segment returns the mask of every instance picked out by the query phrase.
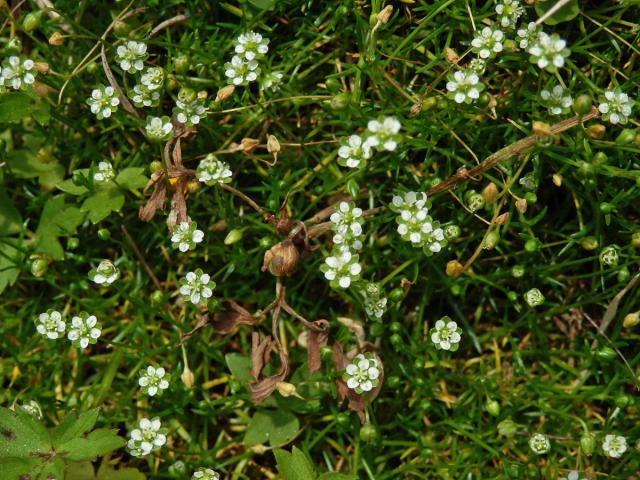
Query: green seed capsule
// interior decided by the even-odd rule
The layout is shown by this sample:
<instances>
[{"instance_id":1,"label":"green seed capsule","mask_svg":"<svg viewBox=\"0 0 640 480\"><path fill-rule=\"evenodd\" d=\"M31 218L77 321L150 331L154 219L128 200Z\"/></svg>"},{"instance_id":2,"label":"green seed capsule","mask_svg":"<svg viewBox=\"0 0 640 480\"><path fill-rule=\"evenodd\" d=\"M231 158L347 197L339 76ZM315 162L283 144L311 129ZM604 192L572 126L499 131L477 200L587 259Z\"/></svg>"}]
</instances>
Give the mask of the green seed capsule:
<instances>
[{"instance_id":1,"label":"green seed capsule","mask_svg":"<svg viewBox=\"0 0 640 480\"><path fill-rule=\"evenodd\" d=\"M609 361L614 359L616 357L616 353L615 350L610 347L606 346L604 346L596 351L596 356L601 359L605 361Z\"/></svg>"},{"instance_id":2,"label":"green seed capsule","mask_svg":"<svg viewBox=\"0 0 640 480\"><path fill-rule=\"evenodd\" d=\"M388 387L392 389L396 389L400 386L401 382L401 380L399 376L394 375L387 378L385 383L386 383Z\"/></svg>"},{"instance_id":3,"label":"green seed capsule","mask_svg":"<svg viewBox=\"0 0 640 480\"><path fill-rule=\"evenodd\" d=\"M78 248L79 244L80 243L78 238L76 237L69 237L67 240L67 250L74 250Z\"/></svg>"},{"instance_id":4,"label":"green seed capsule","mask_svg":"<svg viewBox=\"0 0 640 480\"><path fill-rule=\"evenodd\" d=\"M596 442L595 435L591 433L586 433L581 436L580 441L580 447L583 453L587 456L591 456L595 450L596 446Z\"/></svg>"},{"instance_id":5,"label":"green seed capsule","mask_svg":"<svg viewBox=\"0 0 640 480\"><path fill-rule=\"evenodd\" d=\"M45 275L48 269L49 263L45 258L36 255L35 258L33 258L31 266L31 273L36 277L41 277Z\"/></svg>"},{"instance_id":6,"label":"green seed capsule","mask_svg":"<svg viewBox=\"0 0 640 480\"><path fill-rule=\"evenodd\" d=\"M623 409L627 408L632 402L632 400L630 396L623 393L618 395L617 395L614 400L616 407Z\"/></svg>"},{"instance_id":7,"label":"green seed capsule","mask_svg":"<svg viewBox=\"0 0 640 480\"><path fill-rule=\"evenodd\" d=\"M401 287L397 287L390 292L389 296L390 300L394 302L394 303L398 303L402 301L404 299L405 293L403 288Z\"/></svg>"},{"instance_id":8,"label":"green seed capsule","mask_svg":"<svg viewBox=\"0 0 640 480\"><path fill-rule=\"evenodd\" d=\"M593 101L591 96L584 94L577 96L573 104L573 109L576 114L580 115L584 115L588 114L591 110L593 105Z\"/></svg>"},{"instance_id":9,"label":"green seed capsule","mask_svg":"<svg viewBox=\"0 0 640 480\"><path fill-rule=\"evenodd\" d=\"M342 86L339 80L333 77L326 79L325 83L327 90L334 93L339 92Z\"/></svg>"},{"instance_id":10,"label":"green seed capsule","mask_svg":"<svg viewBox=\"0 0 640 480\"><path fill-rule=\"evenodd\" d=\"M369 423L365 423L361 428L359 434L361 440L368 443L374 442L377 438L378 433L376 427Z\"/></svg>"},{"instance_id":11,"label":"green seed capsule","mask_svg":"<svg viewBox=\"0 0 640 480\"><path fill-rule=\"evenodd\" d=\"M636 248L640 248L640 231L638 232L634 232L631 237L631 243L632 247Z\"/></svg>"},{"instance_id":12,"label":"green seed capsule","mask_svg":"<svg viewBox=\"0 0 640 480\"><path fill-rule=\"evenodd\" d=\"M537 251L539 248L539 241L536 239L530 239L525 242L525 246L524 247L526 251L531 253Z\"/></svg>"},{"instance_id":13,"label":"green seed capsule","mask_svg":"<svg viewBox=\"0 0 640 480\"><path fill-rule=\"evenodd\" d=\"M516 265L512 267L511 272L512 276L515 278L520 278L524 275L525 271L525 267L522 265Z\"/></svg>"},{"instance_id":14,"label":"green seed capsule","mask_svg":"<svg viewBox=\"0 0 640 480\"><path fill-rule=\"evenodd\" d=\"M526 192L523 197L527 202L527 203L531 205L536 203L537 201L537 195L533 192Z\"/></svg>"},{"instance_id":15,"label":"green seed capsule","mask_svg":"<svg viewBox=\"0 0 640 480\"><path fill-rule=\"evenodd\" d=\"M342 110L348 107L351 102L351 98L349 94L344 92L342 92L337 94L331 99L330 104L332 109L337 110Z\"/></svg>"},{"instance_id":16,"label":"green seed capsule","mask_svg":"<svg viewBox=\"0 0 640 480\"><path fill-rule=\"evenodd\" d=\"M232 229L227 235L224 240L224 244L227 245L231 245L238 242L239 241L243 238L243 233L244 229Z\"/></svg>"},{"instance_id":17,"label":"green seed capsule","mask_svg":"<svg viewBox=\"0 0 640 480\"><path fill-rule=\"evenodd\" d=\"M381 337L384 333L384 325L380 322L376 322L372 324L371 325L369 329L370 334L374 337Z\"/></svg>"},{"instance_id":18,"label":"green seed capsule","mask_svg":"<svg viewBox=\"0 0 640 480\"><path fill-rule=\"evenodd\" d=\"M599 243L595 236L588 236L583 238L580 242L581 245L584 250L588 251L592 251L599 247Z\"/></svg>"},{"instance_id":19,"label":"green seed capsule","mask_svg":"<svg viewBox=\"0 0 640 480\"><path fill-rule=\"evenodd\" d=\"M427 97L422 100L422 106L421 104L422 111L427 111L431 110L437 106L437 98L435 97Z\"/></svg>"},{"instance_id":20,"label":"green seed capsule","mask_svg":"<svg viewBox=\"0 0 640 480\"><path fill-rule=\"evenodd\" d=\"M617 278L618 282L622 283L626 283L629 279L630 277L630 273L629 269L625 266L621 268L620 269L617 274Z\"/></svg>"},{"instance_id":21,"label":"green seed capsule","mask_svg":"<svg viewBox=\"0 0 640 480\"><path fill-rule=\"evenodd\" d=\"M350 179L346 184L346 189L349 194L354 200L357 199L359 194L360 188L358 184L354 179Z\"/></svg>"},{"instance_id":22,"label":"green seed capsule","mask_svg":"<svg viewBox=\"0 0 640 480\"><path fill-rule=\"evenodd\" d=\"M108 229L104 228L102 228L98 230L97 234L99 239L102 240L107 240L111 238L111 233Z\"/></svg>"},{"instance_id":23,"label":"green seed capsule","mask_svg":"<svg viewBox=\"0 0 640 480\"><path fill-rule=\"evenodd\" d=\"M41 11L31 12L24 17L22 25L25 32L31 32L35 30L40 27L44 11L40 10Z\"/></svg>"},{"instance_id":24,"label":"green seed capsule","mask_svg":"<svg viewBox=\"0 0 640 480\"><path fill-rule=\"evenodd\" d=\"M498 243L500 239L499 233L495 230L493 230L487 234L484 240L483 244L483 248L488 250L492 250Z\"/></svg>"},{"instance_id":25,"label":"green seed capsule","mask_svg":"<svg viewBox=\"0 0 640 480\"><path fill-rule=\"evenodd\" d=\"M498 417L500 413L500 404L495 400L488 400L486 404L486 409L490 415L495 416L493 417Z\"/></svg>"},{"instance_id":26,"label":"green seed capsule","mask_svg":"<svg viewBox=\"0 0 640 480\"><path fill-rule=\"evenodd\" d=\"M518 425L511 419L507 419L500 422L497 427L500 435L508 437L511 437L515 435L518 429Z\"/></svg>"},{"instance_id":27,"label":"green seed capsule","mask_svg":"<svg viewBox=\"0 0 640 480\"><path fill-rule=\"evenodd\" d=\"M597 166L606 165L608 162L608 156L603 152L598 152L593 156L592 163Z\"/></svg>"},{"instance_id":28,"label":"green seed capsule","mask_svg":"<svg viewBox=\"0 0 640 480\"><path fill-rule=\"evenodd\" d=\"M151 302L153 306L157 306L162 304L164 300L164 295L162 291L160 290L156 290L150 295Z\"/></svg>"},{"instance_id":29,"label":"green seed capsule","mask_svg":"<svg viewBox=\"0 0 640 480\"><path fill-rule=\"evenodd\" d=\"M616 144L621 145L626 145L631 143L634 141L636 134L636 129L623 129L616 139Z\"/></svg>"}]
</instances>

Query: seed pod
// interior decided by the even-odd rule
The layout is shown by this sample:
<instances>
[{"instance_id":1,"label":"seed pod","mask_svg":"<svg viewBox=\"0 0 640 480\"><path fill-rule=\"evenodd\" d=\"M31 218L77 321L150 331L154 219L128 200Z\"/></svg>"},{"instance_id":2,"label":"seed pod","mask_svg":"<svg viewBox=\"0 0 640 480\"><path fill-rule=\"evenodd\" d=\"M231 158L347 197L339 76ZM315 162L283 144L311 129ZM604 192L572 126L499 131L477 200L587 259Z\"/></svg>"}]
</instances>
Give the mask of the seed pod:
<instances>
[{"instance_id":1,"label":"seed pod","mask_svg":"<svg viewBox=\"0 0 640 480\"><path fill-rule=\"evenodd\" d=\"M495 183L491 182L483 189L482 194L486 204L490 204L494 203L497 199L499 193Z\"/></svg>"},{"instance_id":2,"label":"seed pod","mask_svg":"<svg viewBox=\"0 0 640 480\"><path fill-rule=\"evenodd\" d=\"M549 124L545 122L535 121L534 120L532 129L534 134L540 137L545 137L549 136L551 132L551 128Z\"/></svg>"},{"instance_id":3,"label":"seed pod","mask_svg":"<svg viewBox=\"0 0 640 480\"><path fill-rule=\"evenodd\" d=\"M625 316L623 322L623 326L626 328L632 328L640 324L640 311L630 313Z\"/></svg>"},{"instance_id":4,"label":"seed pod","mask_svg":"<svg viewBox=\"0 0 640 480\"><path fill-rule=\"evenodd\" d=\"M499 434L503 436L510 437L514 436L517 432L518 426L514 421L510 419L502 420L498 425L498 430Z\"/></svg>"},{"instance_id":5,"label":"seed pod","mask_svg":"<svg viewBox=\"0 0 640 480\"><path fill-rule=\"evenodd\" d=\"M384 9L377 14L377 21L381 24L387 24L393 11L393 6L391 5L387 5Z\"/></svg>"},{"instance_id":6,"label":"seed pod","mask_svg":"<svg viewBox=\"0 0 640 480\"><path fill-rule=\"evenodd\" d=\"M580 446L583 452L587 456L591 456L595 450L596 444L595 435L591 433L586 433L581 436L580 441Z\"/></svg>"},{"instance_id":7,"label":"seed pod","mask_svg":"<svg viewBox=\"0 0 640 480\"><path fill-rule=\"evenodd\" d=\"M281 149L278 139L273 135L268 135L267 138L267 151L270 153L274 154L274 159L280 151Z\"/></svg>"},{"instance_id":8,"label":"seed pod","mask_svg":"<svg viewBox=\"0 0 640 480\"><path fill-rule=\"evenodd\" d=\"M516 208L518 212L522 214L526 213L527 209L527 201L523 198L518 198L515 203Z\"/></svg>"},{"instance_id":9,"label":"seed pod","mask_svg":"<svg viewBox=\"0 0 640 480\"><path fill-rule=\"evenodd\" d=\"M505 212L497 217L495 223L498 225L505 225L509 220L509 216L510 216L509 212Z\"/></svg>"},{"instance_id":10,"label":"seed pod","mask_svg":"<svg viewBox=\"0 0 640 480\"><path fill-rule=\"evenodd\" d=\"M376 427L370 423L365 423L361 428L359 434L361 440L368 443L373 442L377 439L378 433Z\"/></svg>"},{"instance_id":11,"label":"seed pod","mask_svg":"<svg viewBox=\"0 0 640 480\"><path fill-rule=\"evenodd\" d=\"M499 416L500 412L500 404L495 400L490 399L492 400L488 400L486 404L486 408L489 414L495 417Z\"/></svg>"},{"instance_id":12,"label":"seed pod","mask_svg":"<svg viewBox=\"0 0 640 480\"><path fill-rule=\"evenodd\" d=\"M60 32L55 31L50 37L48 41L49 44L53 46L61 46L64 42L65 39Z\"/></svg>"},{"instance_id":13,"label":"seed pod","mask_svg":"<svg viewBox=\"0 0 640 480\"><path fill-rule=\"evenodd\" d=\"M573 104L573 109L576 114L581 115L586 115L591 111L593 102L591 96L584 94L577 96Z\"/></svg>"},{"instance_id":14,"label":"seed pod","mask_svg":"<svg viewBox=\"0 0 640 480\"><path fill-rule=\"evenodd\" d=\"M552 180L555 186L557 187L561 187L563 178L560 174L555 174L552 176Z\"/></svg>"},{"instance_id":15,"label":"seed pod","mask_svg":"<svg viewBox=\"0 0 640 480\"><path fill-rule=\"evenodd\" d=\"M26 15L23 20L22 24L24 32L31 32L36 29L40 26L43 14L45 13L44 10L38 10L40 11L31 12Z\"/></svg>"},{"instance_id":16,"label":"seed pod","mask_svg":"<svg viewBox=\"0 0 640 480\"><path fill-rule=\"evenodd\" d=\"M271 274L277 277L286 276L290 276L294 273L300 258L300 254L297 248L291 240L287 239L272 247L272 248L265 253L263 264L261 269L263 272L268 269Z\"/></svg>"},{"instance_id":17,"label":"seed pod","mask_svg":"<svg viewBox=\"0 0 640 480\"><path fill-rule=\"evenodd\" d=\"M227 235L224 240L224 244L227 245L231 245L238 242L239 241L243 238L243 229L232 229Z\"/></svg>"},{"instance_id":18,"label":"seed pod","mask_svg":"<svg viewBox=\"0 0 640 480\"><path fill-rule=\"evenodd\" d=\"M640 232L634 232L632 235L631 239L631 243L632 247L636 248L640 248Z\"/></svg>"},{"instance_id":19,"label":"seed pod","mask_svg":"<svg viewBox=\"0 0 640 480\"><path fill-rule=\"evenodd\" d=\"M195 377L193 373L189 368L186 364L181 375L181 379L183 383L187 388L191 389L193 386L195 382Z\"/></svg>"},{"instance_id":20,"label":"seed pod","mask_svg":"<svg viewBox=\"0 0 640 480\"><path fill-rule=\"evenodd\" d=\"M446 268L446 274L451 277L456 277L460 275L464 270L464 269L463 265L458 261L456 260L452 260L447 263Z\"/></svg>"},{"instance_id":21,"label":"seed pod","mask_svg":"<svg viewBox=\"0 0 640 480\"><path fill-rule=\"evenodd\" d=\"M486 236L484 240L482 248L488 250L492 250L496 246L500 239L499 232L498 234L497 230L491 230Z\"/></svg>"},{"instance_id":22,"label":"seed pod","mask_svg":"<svg viewBox=\"0 0 640 480\"><path fill-rule=\"evenodd\" d=\"M233 94L235 90L235 86L233 85L228 85L219 89L216 95L216 101L223 101L227 99Z\"/></svg>"},{"instance_id":23,"label":"seed pod","mask_svg":"<svg viewBox=\"0 0 640 480\"><path fill-rule=\"evenodd\" d=\"M48 63L42 62L34 62L34 67L37 71L39 73L43 75L49 74L48 73L50 68Z\"/></svg>"},{"instance_id":24,"label":"seed pod","mask_svg":"<svg viewBox=\"0 0 640 480\"><path fill-rule=\"evenodd\" d=\"M31 268L31 273L36 277L40 277L44 276L48 269L49 263L48 259L44 255L35 254L30 257L32 261Z\"/></svg>"},{"instance_id":25,"label":"seed pod","mask_svg":"<svg viewBox=\"0 0 640 480\"><path fill-rule=\"evenodd\" d=\"M618 136L615 141L616 144L621 145L626 145L631 143L634 141L636 134L636 129L623 129L621 133Z\"/></svg>"},{"instance_id":26,"label":"seed pod","mask_svg":"<svg viewBox=\"0 0 640 480\"><path fill-rule=\"evenodd\" d=\"M604 125L600 124L594 124L587 127L587 133L591 138L596 139L602 139L604 136L606 132L606 128Z\"/></svg>"},{"instance_id":27,"label":"seed pod","mask_svg":"<svg viewBox=\"0 0 640 480\"><path fill-rule=\"evenodd\" d=\"M287 382L277 382L276 384L276 388L280 394L281 395L286 398L292 395L296 395L296 389L295 385L292 384Z\"/></svg>"},{"instance_id":28,"label":"seed pod","mask_svg":"<svg viewBox=\"0 0 640 480\"><path fill-rule=\"evenodd\" d=\"M583 249L587 250L585 251L590 251L594 250L599 247L599 243L595 236L587 236L582 239L580 243Z\"/></svg>"}]
</instances>

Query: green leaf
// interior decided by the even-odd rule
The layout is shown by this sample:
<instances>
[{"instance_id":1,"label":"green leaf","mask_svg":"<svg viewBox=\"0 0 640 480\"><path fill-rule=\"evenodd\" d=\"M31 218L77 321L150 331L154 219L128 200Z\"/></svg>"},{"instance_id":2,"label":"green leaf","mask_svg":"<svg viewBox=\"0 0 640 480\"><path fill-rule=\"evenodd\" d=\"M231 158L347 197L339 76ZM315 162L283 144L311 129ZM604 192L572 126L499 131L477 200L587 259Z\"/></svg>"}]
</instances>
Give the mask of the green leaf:
<instances>
[{"instance_id":1,"label":"green leaf","mask_svg":"<svg viewBox=\"0 0 640 480\"><path fill-rule=\"evenodd\" d=\"M10 457L6 458L0 458L0 473L1 471L3 480L21 480L27 475L39 468L41 464L41 460L37 458L25 458Z\"/></svg>"},{"instance_id":2,"label":"green leaf","mask_svg":"<svg viewBox=\"0 0 640 480\"><path fill-rule=\"evenodd\" d=\"M74 183L72 178L62 181L58 182L56 185L57 188L66 193L77 196L86 194L89 190L84 186L81 185L79 186ZM79 173L86 178L89 174L89 169L79 169L75 171Z\"/></svg>"},{"instance_id":3,"label":"green leaf","mask_svg":"<svg viewBox=\"0 0 640 480\"><path fill-rule=\"evenodd\" d=\"M45 461L42 470L38 469L35 473L39 473L39 475L35 478L39 480L52 479L63 479L65 470L65 464L61 457L55 457Z\"/></svg>"},{"instance_id":4,"label":"green leaf","mask_svg":"<svg viewBox=\"0 0 640 480\"><path fill-rule=\"evenodd\" d=\"M115 469L112 465L107 462L103 461L98 471L97 478L96 480L145 480L146 476L138 470L134 468L125 468Z\"/></svg>"},{"instance_id":5,"label":"green leaf","mask_svg":"<svg viewBox=\"0 0 640 480\"><path fill-rule=\"evenodd\" d=\"M5 189L0 188L0 236L4 236L14 234L20 232L22 221L19 211L14 206Z\"/></svg>"},{"instance_id":6,"label":"green leaf","mask_svg":"<svg viewBox=\"0 0 640 480\"><path fill-rule=\"evenodd\" d=\"M93 466L91 462L85 461L87 462L68 462L66 466L64 480L91 480L95 479L95 474Z\"/></svg>"},{"instance_id":7,"label":"green leaf","mask_svg":"<svg viewBox=\"0 0 640 480\"><path fill-rule=\"evenodd\" d=\"M357 480L357 477L352 475L348 475L336 472L326 472L319 476L317 480Z\"/></svg>"},{"instance_id":8,"label":"green leaf","mask_svg":"<svg viewBox=\"0 0 640 480\"><path fill-rule=\"evenodd\" d=\"M245 384L251 379L250 369L251 367L251 359L247 356L236 353L225 354L225 361L231 373L240 383Z\"/></svg>"},{"instance_id":9,"label":"green leaf","mask_svg":"<svg viewBox=\"0 0 640 480\"><path fill-rule=\"evenodd\" d=\"M86 199L81 207L81 211L88 213L88 218L95 224L101 221L110 215L112 212L120 210L124 204L125 200L124 194L119 190L115 188L106 188L96 192L96 193Z\"/></svg>"},{"instance_id":10,"label":"green leaf","mask_svg":"<svg viewBox=\"0 0 640 480\"><path fill-rule=\"evenodd\" d=\"M38 177L40 185L54 185L64 178L64 169L60 163L54 159L47 161L41 161L33 151L28 149L12 150L7 156L7 166L11 169L11 173L17 177L22 178L29 179Z\"/></svg>"},{"instance_id":11,"label":"green leaf","mask_svg":"<svg viewBox=\"0 0 640 480\"><path fill-rule=\"evenodd\" d=\"M276 3L276 0L248 0L251 4L258 8L265 10L269 10L275 7Z\"/></svg>"},{"instance_id":12,"label":"green leaf","mask_svg":"<svg viewBox=\"0 0 640 480\"><path fill-rule=\"evenodd\" d=\"M147 184L149 179L144 173L145 168L139 167L130 167L123 170L118 174L115 180L116 184L122 188L130 190L133 190L145 187Z\"/></svg>"},{"instance_id":13,"label":"green leaf","mask_svg":"<svg viewBox=\"0 0 640 480\"><path fill-rule=\"evenodd\" d=\"M580 12L580 8L577 0L570 0L569 3L561 8L556 12L546 19L544 23L548 25L555 25L563 22L567 22L575 18ZM558 2L555 0L547 0L542 2L538 1L535 4L535 9L538 16L542 16Z\"/></svg>"},{"instance_id":14,"label":"green leaf","mask_svg":"<svg viewBox=\"0 0 640 480\"><path fill-rule=\"evenodd\" d=\"M91 460L108 453L121 447L126 443L124 439L118 436L115 430L105 429L97 429L85 437L76 438L58 445L57 450L61 452L65 452L65 458L72 461Z\"/></svg>"},{"instance_id":15,"label":"green leaf","mask_svg":"<svg viewBox=\"0 0 640 480\"><path fill-rule=\"evenodd\" d=\"M20 242L18 239L10 238L0 238L0 293L2 293L5 288L14 284L19 275L21 266L23 265L23 252L17 248Z\"/></svg>"},{"instance_id":16,"label":"green leaf","mask_svg":"<svg viewBox=\"0 0 640 480\"><path fill-rule=\"evenodd\" d=\"M0 458L17 457L28 458L34 456L31 454L51 451L51 445L49 433L39 420L27 413L18 411L14 412L6 408L0 407Z\"/></svg>"},{"instance_id":17,"label":"green leaf","mask_svg":"<svg viewBox=\"0 0 640 480\"><path fill-rule=\"evenodd\" d=\"M35 104L30 96L21 92L10 92L0 95L0 123L16 123L28 116L36 109Z\"/></svg>"},{"instance_id":18,"label":"green leaf","mask_svg":"<svg viewBox=\"0 0 640 480\"><path fill-rule=\"evenodd\" d=\"M276 446L285 444L294 438L299 428L299 422L296 416L285 410L267 410L269 411L256 412L250 422L245 433L244 442L247 446L251 446L265 443L268 441L272 446Z\"/></svg>"},{"instance_id":19,"label":"green leaf","mask_svg":"<svg viewBox=\"0 0 640 480\"><path fill-rule=\"evenodd\" d=\"M80 436L92 430L98 418L99 410L100 409L96 408L91 410L79 413L75 412L67 415L59 425L50 430L53 446L57 449L62 444Z\"/></svg>"},{"instance_id":20,"label":"green leaf","mask_svg":"<svg viewBox=\"0 0 640 480\"><path fill-rule=\"evenodd\" d=\"M77 207L65 205L65 201L63 196L49 198L44 207L36 233L36 245L35 249L36 253L44 253L49 255L55 260L62 260L64 257L64 250L57 237L71 235L75 234L76 228L82 221L84 217L83 213Z\"/></svg>"},{"instance_id":21,"label":"green leaf","mask_svg":"<svg viewBox=\"0 0 640 480\"><path fill-rule=\"evenodd\" d=\"M314 480L317 476L314 466L305 454L294 446L291 453L281 449L275 449L274 453L276 460L278 471L284 480Z\"/></svg>"}]
</instances>

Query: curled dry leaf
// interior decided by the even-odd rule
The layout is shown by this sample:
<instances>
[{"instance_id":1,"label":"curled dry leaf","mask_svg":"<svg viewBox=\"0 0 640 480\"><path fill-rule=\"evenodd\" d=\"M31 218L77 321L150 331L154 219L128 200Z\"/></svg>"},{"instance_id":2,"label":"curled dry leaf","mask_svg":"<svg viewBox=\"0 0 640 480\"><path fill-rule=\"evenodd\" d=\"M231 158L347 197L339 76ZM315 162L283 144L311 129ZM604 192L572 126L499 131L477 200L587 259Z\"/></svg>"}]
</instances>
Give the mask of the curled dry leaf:
<instances>
[{"instance_id":1,"label":"curled dry leaf","mask_svg":"<svg viewBox=\"0 0 640 480\"><path fill-rule=\"evenodd\" d=\"M329 322L324 319L320 319L309 324L307 342L307 362L310 373L313 373L319 370L321 366L321 360L320 349L327 344Z\"/></svg>"},{"instance_id":2,"label":"curled dry leaf","mask_svg":"<svg viewBox=\"0 0 640 480\"><path fill-rule=\"evenodd\" d=\"M195 327L189 332L181 336L181 344L187 340L195 334L199 330L205 326L209 323L209 319L208 315L204 314L205 315L195 315L198 321Z\"/></svg>"},{"instance_id":3,"label":"curled dry leaf","mask_svg":"<svg viewBox=\"0 0 640 480\"><path fill-rule=\"evenodd\" d=\"M139 218L143 221L148 222L153 219L157 210L160 209L164 210L164 204L166 196L166 185L162 180L162 176L161 174L155 184L153 192L146 204L139 209Z\"/></svg>"},{"instance_id":4,"label":"curled dry leaf","mask_svg":"<svg viewBox=\"0 0 640 480\"><path fill-rule=\"evenodd\" d=\"M254 317L245 309L232 300L228 300L229 307L227 310L220 312L214 314L214 319L213 326L216 332L221 333L229 333L235 330L238 325L254 325L258 320Z\"/></svg>"},{"instance_id":5,"label":"curled dry leaf","mask_svg":"<svg viewBox=\"0 0 640 480\"><path fill-rule=\"evenodd\" d=\"M285 380L289 370L289 360L287 355L279 343L278 338L274 341L271 336L266 336L261 340L258 332L253 332L252 337L252 366L250 372L253 377L257 380L256 384L250 386L251 397L255 405L259 404L271 395L277 387L277 384ZM267 377L262 377L261 373L264 367L269 361L271 352L276 344L278 347L281 365L279 371L274 375Z\"/></svg>"}]
</instances>

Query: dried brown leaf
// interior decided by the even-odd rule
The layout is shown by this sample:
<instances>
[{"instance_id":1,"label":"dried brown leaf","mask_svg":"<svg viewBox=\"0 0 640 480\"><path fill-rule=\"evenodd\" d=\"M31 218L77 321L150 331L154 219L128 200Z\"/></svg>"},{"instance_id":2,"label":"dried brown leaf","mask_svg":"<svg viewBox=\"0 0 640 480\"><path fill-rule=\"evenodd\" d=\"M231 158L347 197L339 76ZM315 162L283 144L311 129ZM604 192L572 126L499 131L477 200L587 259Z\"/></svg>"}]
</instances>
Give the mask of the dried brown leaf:
<instances>
[{"instance_id":1,"label":"dried brown leaf","mask_svg":"<svg viewBox=\"0 0 640 480\"><path fill-rule=\"evenodd\" d=\"M166 185L160 179L155 185L153 193L145 205L139 209L139 217L142 221L149 222L154 217L157 210L160 209L164 210L164 204L166 196Z\"/></svg>"},{"instance_id":2,"label":"dried brown leaf","mask_svg":"<svg viewBox=\"0 0 640 480\"><path fill-rule=\"evenodd\" d=\"M232 300L228 300L229 307L226 311L219 312L214 315L214 319L213 326L216 331L217 332L226 334L231 332L236 329L238 325L254 325L258 321L245 309Z\"/></svg>"}]
</instances>

